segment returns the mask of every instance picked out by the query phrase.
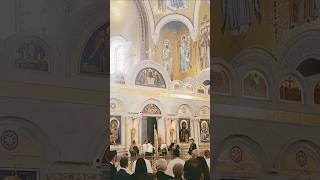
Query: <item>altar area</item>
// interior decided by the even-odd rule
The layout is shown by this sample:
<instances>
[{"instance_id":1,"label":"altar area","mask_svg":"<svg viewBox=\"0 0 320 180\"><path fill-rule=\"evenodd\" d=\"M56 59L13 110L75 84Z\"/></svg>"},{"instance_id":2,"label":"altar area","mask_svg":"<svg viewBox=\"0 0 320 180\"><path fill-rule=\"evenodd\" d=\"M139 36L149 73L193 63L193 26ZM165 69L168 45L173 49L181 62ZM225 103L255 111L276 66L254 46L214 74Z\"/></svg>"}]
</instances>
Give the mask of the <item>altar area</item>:
<instances>
[{"instance_id":1,"label":"altar area","mask_svg":"<svg viewBox=\"0 0 320 180\"><path fill-rule=\"evenodd\" d=\"M148 120L153 119L156 121L156 127L158 135L158 144L167 144L168 146L175 141L180 145L182 152L182 156L186 155L186 152L189 147L188 138L194 138L200 150L209 149L210 138L209 134L210 120L210 114L209 87L202 84L209 79L209 71L205 71L199 75L198 80L190 80L186 82L171 82L167 74L163 71L162 67L151 61L143 61L137 65L131 75L127 75L132 79L126 84L114 84L111 87L110 114L111 112L110 123L110 134L111 150L117 150L118 153L127 153L132 141L136 141L139 148L147 138L154 145L154 126L146 126ZM164 81L166 89L154 87L140 86L134 84L140 72L144 71L147 67L158 71ZM203 88L203 91L200 91L195 87ZM182 137L181 134L185 134L186 137Z\"/></svg>"}]
</instances>

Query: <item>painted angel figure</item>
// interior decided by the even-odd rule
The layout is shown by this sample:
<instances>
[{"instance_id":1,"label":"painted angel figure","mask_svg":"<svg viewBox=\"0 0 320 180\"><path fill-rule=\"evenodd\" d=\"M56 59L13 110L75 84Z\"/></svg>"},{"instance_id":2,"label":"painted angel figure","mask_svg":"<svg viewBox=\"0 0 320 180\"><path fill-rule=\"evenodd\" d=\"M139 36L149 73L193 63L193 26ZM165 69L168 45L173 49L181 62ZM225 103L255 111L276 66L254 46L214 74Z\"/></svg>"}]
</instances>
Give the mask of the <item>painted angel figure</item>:
<instances>
[{"instance_id":1,"label":"painted angel figure","mask_svg":"<svg viewBox=\"0 0 320 180\"><path fill-rule=\"evenodd\" d=\"M228 17L229 24L229 28L232 34L235 35L239 35L249 31L251 22L249 3L250 0L222 0L222 32L224 35L226 23ZM254 14L256 18L258 23L262 22L261 21L260 1L258 0L252 0Z\"/></svg>"},{"instance_id":2,"label":"painted angel figure","mask_svg":"<svg viewBox=\"0 0 320 180\"><path fill-rule=\"evenodd\" d=\"M173 77L171 76L173 75L172 72L172 64L171 49L170 51L171 46L170 42L167 40L165 40L164 43L164 48L162 53L162 57L164 64L164 66L170 76L171 80L172 80Z\"/></svg>"},{"instance_id":3,"label":"painted angel figure","mask_svg":"<svg viewBox=\"0 0 320 180\"><path fill-rule=\"evenodd\" d=\"M95 38L94 38L92 46L90 50L90 53L88 57L90 60L95 61L98 59L98 62L93 62L96 66L97 71L100 72L107 72L108 66L109 53L107 52L109 39L107 32L107 31L106 27L105 29L98 31Z\"/></svg>"},{"instance_id":4,"label":"painted angel figure","mask_svg":"<svg viewBox=\"0 0 320 180\"><path fill-rule=\"evenodd\" d=\"M201 27L199 39L198 46L200 53L200 69L203 70L209 68L210 64L210 27L208 26L206 26L202 28Z\"/></svg>"},{"instance_id":5,"label":"painted angel figure","mask_svg":"<svg viewBox=\"0 0 320 180\"><path fill-rule=\"evenodd\" d=\"M185 35L183 35L181 39L179 50L180 60L180 71L183 72L189 70L190 66L190 49L191 51L190 42L190 37Z\"/></svg>"}]
</instances>

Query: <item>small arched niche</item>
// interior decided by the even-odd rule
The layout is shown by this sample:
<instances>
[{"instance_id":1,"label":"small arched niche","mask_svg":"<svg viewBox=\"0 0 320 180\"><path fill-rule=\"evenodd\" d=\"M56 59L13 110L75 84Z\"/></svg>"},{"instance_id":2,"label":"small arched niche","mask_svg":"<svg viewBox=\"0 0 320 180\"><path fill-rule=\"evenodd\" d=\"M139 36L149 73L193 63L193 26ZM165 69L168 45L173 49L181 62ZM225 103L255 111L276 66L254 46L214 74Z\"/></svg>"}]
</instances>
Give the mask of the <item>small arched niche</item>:
<instances>
[{"instance_id":1,"label":"small arched niche","mask_svg":"<svg viewBox=\"0 0 320 180\"><path fill-rule=\"evenodd\" d=\"M226 69L223 65L219 64L214 64L212 69L213 73L213 91L214 93L223 94L230 94L231 87L230 82L230 77L227 70Z\"/></svg>"},{"instance_id":2,"label":"small arched niche","mask_svg":"<svg viewBox=\"0 0 320 180\"><path fill-rule=\"evenodd\" d=\"M255 70L249 70L245 75L242 80L242 92L243 96L247 97L264 98L264 99L268 97L268 85L264 75L259 71Z\"/></svg>"},{"instance_id":3,"label":"small arched niche","mask_svg":"<svg viewBox=\"0 0 320 180\"><path fill-rule=\"evenodd\" d=\"M280 100L288 101L301 102L303 101L302 88L301 84L297 77L294 75L292 74L288 74L284 76L280 82Z\"/></svg>"},{"instance_id":4,"label":"small arched niche","mask_svg":"<svg viewBox=\"0 0 320 180\"><path fill-rule=\"evenodd\" d=\"M144 86L154 87L159 88L165 88L167 87L164 79L162 75L159 71L154 68L149 67L147 68L143 68L143 69L139 71L138 75L136 77L135 81L135 85Z\"/></svg>"}]
</instances>

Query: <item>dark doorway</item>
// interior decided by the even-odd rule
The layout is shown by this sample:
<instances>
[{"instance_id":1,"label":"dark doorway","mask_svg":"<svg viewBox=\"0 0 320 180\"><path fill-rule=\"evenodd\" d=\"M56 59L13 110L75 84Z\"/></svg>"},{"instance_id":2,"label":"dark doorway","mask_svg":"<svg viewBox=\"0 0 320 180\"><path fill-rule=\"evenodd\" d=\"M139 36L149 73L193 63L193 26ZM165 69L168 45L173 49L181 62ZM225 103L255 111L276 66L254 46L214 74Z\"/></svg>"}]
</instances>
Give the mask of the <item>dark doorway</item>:
<instances>
[{"instance_id":1,"label":"dark doorway","mask_svg":"<svg viewBox=\"0 0 320 180\"><path fill-rule=\"evenodd\" d=\"M144 117L142 121L142 142L147 139L147 140L151 141L152 144L154 144L154 126L156 130L158 130L157 123L157 118L155 117Z\"/></svg>"}]
</instances>

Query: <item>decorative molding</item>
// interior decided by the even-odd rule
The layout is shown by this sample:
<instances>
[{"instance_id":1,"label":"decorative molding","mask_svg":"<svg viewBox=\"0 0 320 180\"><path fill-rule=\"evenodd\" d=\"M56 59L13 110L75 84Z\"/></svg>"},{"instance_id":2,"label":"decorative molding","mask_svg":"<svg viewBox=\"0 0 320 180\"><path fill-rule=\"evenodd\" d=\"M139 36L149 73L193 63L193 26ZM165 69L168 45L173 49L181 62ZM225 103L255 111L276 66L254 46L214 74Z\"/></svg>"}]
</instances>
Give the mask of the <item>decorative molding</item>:
<instances>
[{"instance_id":1,"label":"decorative molding","mask_svg":"<svg viewBox=\"0 0 320 180\"><path fill-rule=\"evenodd\" d=\"M3 132L2 133L0 139L1 144L5 149L9 150L13 150L17 148L19 141L18 135L17 135L15 131L11 130L7 130Z\"/></svg>"},{"instance_id":2,"label":"decorative molding","mask_svg":"<svg viewBox=\"0 0 320 180\"><path fill-rule=\"evenodd\" d=\"M161 110L158 108L160 107L158 107L154 104L149 104L147 105L143 108L142 113L147 114L161 114Z\"/></svg>"},{"instance_id":3,"label":"decorative molding","mask_svg":"<svg viewBox=\"0 0 320 180\"><path fill-rule=\"evenodd\" d=\"M234 160L232 161L238 163L242 161L243 157L242 149L238 146L233 146L230 151L230 156L231 160Z\"/></svg>"}]
</instances>

